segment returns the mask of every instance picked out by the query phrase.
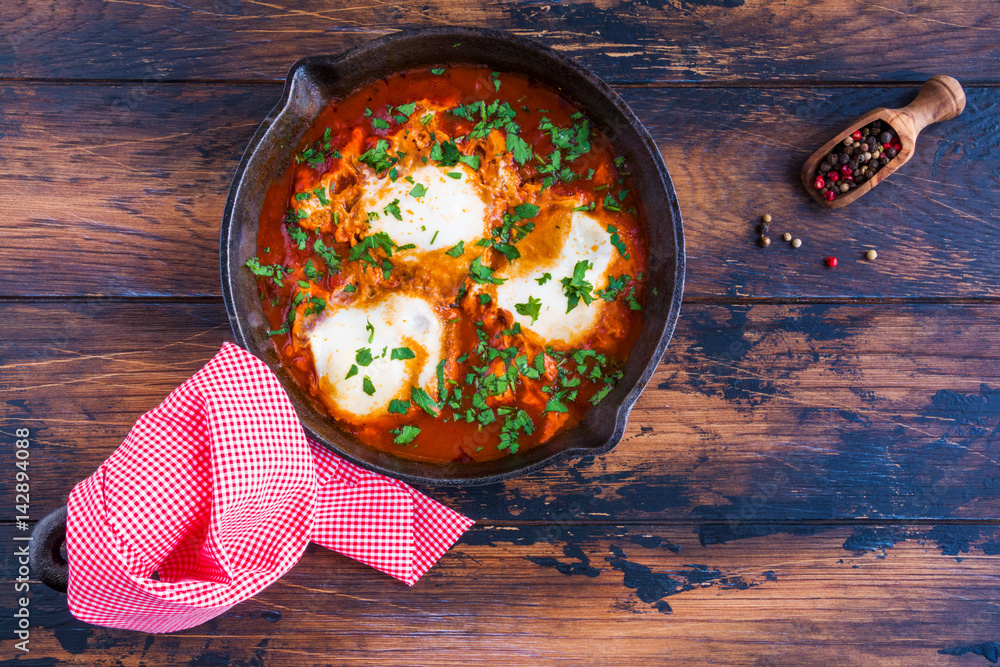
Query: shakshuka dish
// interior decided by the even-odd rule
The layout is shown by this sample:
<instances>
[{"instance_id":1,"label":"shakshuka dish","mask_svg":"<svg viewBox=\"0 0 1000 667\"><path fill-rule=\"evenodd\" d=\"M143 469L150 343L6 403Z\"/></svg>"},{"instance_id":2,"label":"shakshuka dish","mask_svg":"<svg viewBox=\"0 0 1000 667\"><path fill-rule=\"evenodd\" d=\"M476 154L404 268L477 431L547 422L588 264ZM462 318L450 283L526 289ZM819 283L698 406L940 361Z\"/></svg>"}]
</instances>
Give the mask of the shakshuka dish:
<instances>
[{"instance_id":1,"label":"shakshuka dish","mask_svg":"<svg viewBox=\"0 0 1000 667\"><path fill-rule=\"evenodd\" d=\"M468 64L400 72L329 103L304 137L287 168L268 190L259 225L257 254L246 265L257 277L263 306L280 359L322 410L365 444L409 458L435 462L489 461L534 447L579 423L613 388L642 326L648 244L643 215L623 159L580 109L557 92L523 76Z\"/></svg>"}]
</instances>

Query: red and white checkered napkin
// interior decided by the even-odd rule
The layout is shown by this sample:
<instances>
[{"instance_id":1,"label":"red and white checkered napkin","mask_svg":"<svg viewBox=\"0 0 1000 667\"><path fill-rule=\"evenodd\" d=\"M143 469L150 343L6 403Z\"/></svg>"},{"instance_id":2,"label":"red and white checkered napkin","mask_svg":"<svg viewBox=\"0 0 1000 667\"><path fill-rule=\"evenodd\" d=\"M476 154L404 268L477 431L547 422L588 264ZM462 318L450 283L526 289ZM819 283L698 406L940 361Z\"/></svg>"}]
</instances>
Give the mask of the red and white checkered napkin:
<instances>
[{"instance_id":1,"label":"red and white checkered napkin","mask_svg":"<svg viewBox=\"0 0 1000 667\"><path fill-rule=\"evenodd\" d=\"M66 546L69 564L68 606L76 618L93 624L149 632L170 632L195 626L222 613L273 583L295 564L311 540L413 585L473 522L395 480L371 473L339 458L306 437L285 392L265 364L237 346L228 343L204 368L173 392L159 407L141 417L120 447L93 474L74 488L68 502Z\"/></svg>"}]
</instances>

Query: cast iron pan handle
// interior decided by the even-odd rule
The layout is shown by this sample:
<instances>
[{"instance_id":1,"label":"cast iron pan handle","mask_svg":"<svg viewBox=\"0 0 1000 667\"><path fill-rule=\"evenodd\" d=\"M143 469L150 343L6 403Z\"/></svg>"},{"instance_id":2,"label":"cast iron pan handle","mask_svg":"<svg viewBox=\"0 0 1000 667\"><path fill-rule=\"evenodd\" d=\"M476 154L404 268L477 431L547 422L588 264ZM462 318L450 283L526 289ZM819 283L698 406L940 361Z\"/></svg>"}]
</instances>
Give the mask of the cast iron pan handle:
<instances>
[{"instance_id":1,"label":"cast iron pan handle","mask_svg":"<svg viewBox=\"0 0 1000 667\"><path fill-rule=\"evenodd\" d=\"M59 551L65 541L66 535L66 527L67 507L63 506L49 514L38 523L33 531L29 558L32 569L42 583L59 592L66 593L68 585L68 564Z\"/></svg>"}]
</instances>

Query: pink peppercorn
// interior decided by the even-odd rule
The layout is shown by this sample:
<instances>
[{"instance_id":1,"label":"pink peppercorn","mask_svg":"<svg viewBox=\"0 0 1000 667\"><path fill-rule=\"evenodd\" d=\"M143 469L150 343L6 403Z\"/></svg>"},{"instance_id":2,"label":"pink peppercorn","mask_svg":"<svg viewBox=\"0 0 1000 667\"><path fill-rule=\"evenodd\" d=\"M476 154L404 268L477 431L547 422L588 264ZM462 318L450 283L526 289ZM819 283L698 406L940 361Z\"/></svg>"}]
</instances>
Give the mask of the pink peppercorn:
<instances>
[{"instance_id":1,"label":"pink peppercorn","mask_svg":"<svg viewBox=\"0 0 1000 667\"><path fill-rule=\"evenodd\" d=\"M825 185L825 181L824 180L821 176L817 176L816 181L815 179L814 187L818 190L822 189Z\"/></svg>"},{"instance_id":2,"label":"pink peppercorn","mask_svg":"<svg viewBox=\"0 0 1000 667\"><path fill-rule=\"evenodd\" d=\"M861 141L861 140L863 136L860 130L854 132L851 136L856 141Z\"/></svg>"},{"instance_id":3,"label":"pink peppercorn","mask_svg":"<svg viewBox=\"0 0 1000 667\"><path fill-rule=\"evenodd\" d=\"M825 197L827 201L833 201L836 197L836 195L834 191L830 190L831 191L826 192Z\"/></svg>"},{"instance_id":4,"label":"pink peppercorn","mask_svg":"<svg viewBox=\"0 0 1000 667\"><path fill-rule=\"evenodd\" d=\"M826 257L825 262L828 267L833 268L837 266L838 262L837 258L832 256L827 258Z\"/></svg>"},{"instance_id":5,"label":"pink peppercorn","mask_svg":"<svg viewBox=\"0 0 1000 667\"><path fill-rule=\"evenodd\" d=\"M846 176L850 176L853 172L852 168L848 165L845 164L840 167L840 171L846 178Z\"/></svg>"},{"instance_id":6,"label":"pink peppercorn","mask_svg":"<svg viewBox=\"0 0 1000 667\"><path fill-rule=\"evenodd\" d=\"M839 175L836 171L830 171L827 175L828 180L831 182L836 182L838 181L840 176Z\"/></svg>"}]
</instances>

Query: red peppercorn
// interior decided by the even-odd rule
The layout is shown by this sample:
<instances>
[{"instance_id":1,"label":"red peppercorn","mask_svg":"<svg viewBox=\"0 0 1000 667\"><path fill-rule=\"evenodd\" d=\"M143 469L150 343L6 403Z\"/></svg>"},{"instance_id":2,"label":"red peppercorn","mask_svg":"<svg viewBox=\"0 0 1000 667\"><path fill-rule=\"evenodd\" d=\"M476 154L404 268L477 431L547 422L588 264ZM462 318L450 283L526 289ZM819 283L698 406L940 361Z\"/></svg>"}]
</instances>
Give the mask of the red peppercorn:
<instances>
[{"instance_id":1,"label":"red peppercorn","mask_svg":"<svg viewBox=\"0 0 1000 667\"><path fill-rule=\"evenodd\" d=\"M830 190L831 191L826 192L825 197L828 201L833 201L836 197L836 195L834 191Z\"/></svg>"},{"instance_id":2,"label":"red peppercorn","mask_svg":"<svg viewBox=\"0 0 1000 667\"><path fill-rule=\"evenodd\" d=\"M892 144L892 146L893 148L898 151L901 150L901 144L898 142L896 142Z\"/></svg>"},{"instance_id":3,"label":"red peppercorn","mask_svg":"<svg viewBox=\"0 0 1000 667\"><path fill-rule=\"evenodd\" d=\"M831 182L836 182L838 181L840 176L839 175L836 171L830 171L827 175L828 180Z\"/></svg>"},{"instance_id":4,"label":"red peppercorn","mask_svg":"<svg viewBox=\"0 0 1000 667\"><path fill-rule=\"evenodd\" d=\"M836 267L838 263L838 261L836 257L830 256L832 257L827 257L825 260L826 265L831 268Z\"/></svg>"},{"instance_id":5,"label":"red peppercorn","mask_svg":"<svg viewBox=\"0 0 1000 667\"><path fill-rule=\"evenodd\" d=\"M817 176L816 181L815 179L814 187L818 190L822 189L824 187L825 183L824 179L820 176Z\"/></svg>"},{"instance_id":6,"label":"red peppercorn","mask_svg":"<svg viewBox=\"0 0 1000 667\"><path fill-rule=\"evenodd\" d=\"M884 143L882 144L883 150L887 150L893 146L889 143Z\"/></svg>"},{"instance_id":7,"label":"red peppercorn","mask_svg":"<svg viewBox=\"0 0 1000 667\"><path fill-rule=\"evenodd\" d=\"M861 141L861 140L863 136L860 130L854 132L851 136L856 141Z\"/></svg>"},{"instance_id":8,"label":"red peppercorn","mask_svg":"<svg viewBox=\"0 0 1000 667\"><path fill-rule=\"evenodd\" d=\"M846 165L842 165L840 169L841 173L845 176L850 176L853 172L852 168L848 165L844 164Z\"/></svg>"}]
</instances>

